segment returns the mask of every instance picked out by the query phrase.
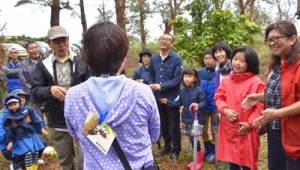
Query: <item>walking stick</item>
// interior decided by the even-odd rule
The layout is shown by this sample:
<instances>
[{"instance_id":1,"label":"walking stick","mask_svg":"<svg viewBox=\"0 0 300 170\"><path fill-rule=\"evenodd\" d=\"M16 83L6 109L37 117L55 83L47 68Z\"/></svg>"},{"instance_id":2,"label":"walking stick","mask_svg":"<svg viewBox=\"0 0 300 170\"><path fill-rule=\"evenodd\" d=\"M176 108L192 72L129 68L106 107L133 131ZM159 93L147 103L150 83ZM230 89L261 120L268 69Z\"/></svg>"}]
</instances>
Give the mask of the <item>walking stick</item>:
<instances>
[{"instance_id":1,"label":"walking stick","mask_svg":"<svg viewBox=\"0 0 300 170\"><path fill-rule=\"evenodd\" d=\"M200 136L200 126L198 122L198 114L196 109L195 111L194 118L194 122L192 130L192 133L194 137L194 154L193 158L194 166L194 170L196 170L197 156L197 150L198 136ZM192 111L193 107L193 105L192 103L189 107L189 111Z\"/></svg>"}]
</instances>

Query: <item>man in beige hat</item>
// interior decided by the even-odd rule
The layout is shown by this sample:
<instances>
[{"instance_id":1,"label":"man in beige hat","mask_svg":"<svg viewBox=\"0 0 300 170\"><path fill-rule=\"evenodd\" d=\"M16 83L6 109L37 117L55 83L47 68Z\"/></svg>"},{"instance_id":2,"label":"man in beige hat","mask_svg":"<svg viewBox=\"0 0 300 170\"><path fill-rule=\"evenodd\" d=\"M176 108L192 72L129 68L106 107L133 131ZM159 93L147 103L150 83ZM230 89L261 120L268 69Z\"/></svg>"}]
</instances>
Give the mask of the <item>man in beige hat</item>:
<instances>
[{"instance_id":1,"label":"man in beige hat","mask_svg":"<svg viewBox=\"0 0 300 170\"><path fill-rule=\"evenodd\" d=\"M64 102L67 90L70 87L81 83L88 79L89 75L89 72L86 66L78 59L80 58L69 52L69 35L63 27L55 26L49 29L47 38L49 46L53 49L53 53L46 58L39 61L33 74L32 90L33 98L38 101L46 102L46 115L48 122L49 130L53 143L58 155L58 161L64 170L82 169L83 155L79 143L76 144L78 149L76 157L72 138L68 132L64 116Z\"/></svg>"}]
</instances>

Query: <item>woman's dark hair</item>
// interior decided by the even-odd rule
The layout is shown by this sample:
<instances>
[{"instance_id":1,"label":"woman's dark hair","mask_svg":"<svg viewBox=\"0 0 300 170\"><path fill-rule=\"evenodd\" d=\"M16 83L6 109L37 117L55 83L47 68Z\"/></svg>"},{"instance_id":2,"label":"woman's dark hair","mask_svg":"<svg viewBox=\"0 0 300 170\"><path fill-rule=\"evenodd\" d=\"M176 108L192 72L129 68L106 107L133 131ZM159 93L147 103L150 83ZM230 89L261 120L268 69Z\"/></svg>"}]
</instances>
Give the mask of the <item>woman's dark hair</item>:
<instances>
[{"instance_id":1,"label":"woman's dark hair","mask_svg":"<svg viewBox=\"0 0 300 170\"><path fill-rule=\"evenodd\" d=\"M230 61L231 57L232 51L228 44L225 42L223 41L219 41L221 42L218 42L212 47L212 51L213 57L216 61L217 60L215 56L215 52L220 49L224 50L226 54L227 59L229 59Z\"/></svg>"},{"instance_id":2,"label":"woman's dark hair","mask_svg":"<svg viewBox=\"0 0 300 170\"><path fill-rule=\"evenodd\" d=\"M241 52L245 54L245 60L247 64L247 70L248 72L252 72L253 74L258 75L259 73L259 61L258 56L254 49L249 46L242 46L235 49L234 49L231 61L231 64L233 59L236 54L236 53Z\"/></svg>"},{"instance_id":3,"label":"woman's dark hair","mask_svg":"<svg viewBox=\"0 0 300 170\"><path fill-rule=\"evenodd\" d=\"M295 26L292 22L288 21L279 21L277 22L272 24L267 27L265 31L265 40L267 40L270 32L273 30L275 30L277 31L288 38L292 37L293 35L297 36L297 30ZM287 58L287 63L293 63L299 60L298 54L300 53L300 44L298 40L296 38L296 42L292 45L291 46L291 55L289 56L284 56L289 58ZM278 56L274 56L276 55L272 54L271 64L270 65L271 69L273 69L278 65L280 64L280 59L282 59Z\"/></svg>"},{"instance_id":4,"label":"woman's dark hair","mask_svg":"<svg viewBox=\"0 0 300 170\"><path fill-rule=\"evenodd\" d=\"M126 56L128 52L129 46L129 41L124 31L118 26L111 22L98 22L89 28L84 37L83 46L82 58L85 63L89 66L92 76L99 76L103 74L115 75L119 70L123 61Z\"/></svg>"},{"instance_id":5,"label":"woman's dark hair","mask_svg":"<svg viewBox=\"0 0 300 170\"><path fill-rule=\"evenodd\" d=\"M182 82L185 87L185 85L183 79L184 75L194 75L194 76L196 79L195 83L194 81L194 86L198 86L200 82L199 77L198 79L198 74L197 70L194 69L190 67L187 67L189 68L185 68L183 71L182 76Z\"/></svg>"}]
</instances>

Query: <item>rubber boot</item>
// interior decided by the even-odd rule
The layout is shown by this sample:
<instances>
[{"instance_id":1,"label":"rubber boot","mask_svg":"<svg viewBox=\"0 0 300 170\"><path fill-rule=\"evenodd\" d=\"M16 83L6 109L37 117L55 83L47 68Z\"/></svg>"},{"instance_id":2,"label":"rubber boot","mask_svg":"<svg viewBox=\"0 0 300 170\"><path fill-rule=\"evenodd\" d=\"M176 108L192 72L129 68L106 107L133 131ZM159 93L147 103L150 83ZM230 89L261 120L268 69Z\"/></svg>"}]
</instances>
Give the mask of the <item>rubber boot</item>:
<instances>
[{"instance_id":1,"label":"rubber boot","mask_svg":"<svg viewBox=\"0 0 300 170\"><path fill-rule=\"evenodd\" d=\"M204 158L205 160L208 155L209 155L211 148L210 150L211 141L208 141L204 142L204 148L205 146L204 154Z\"/></svg>"},{"instance_id":2,"label":"rubber boot","mask_svg":"<svg viewBox=\"0 0 300 170\"><path fill-rule=\"evenodd\" d=\"M34 170L38 170L38 166L40 166L38 164L34 164L32 165L33 169Z\"/></svg>"},{"instance_id":3,"label":"rubber boot","mask_svg":"<svg viewBox=\"0 0 300 170\"><path fill-rule=\"evenodd\" d=\"M199 150L201 151L197 152L196 168L197 170L201 170L202 169L204 165L203 162L204 152L203 150ZM194 170L194 161L190 162L187 166L190 170Z\"/></svg>"},{"instance_id":4,"label":"rubber boot","mask_svg":"<svg viewBox=\"0 0 300 170\"><path fill-rule=\"evenodd\" d=\"M30 166L25 168L27 169L25 170L34 170L33 167L34 166Z\"/></svg>"},{"instance_id":5,"label":"rubber boot","mask_svg":"<svg viewBox=\"0 0 300 170\"><path fill-rule=\"evenodd\" d=\"M215 144L212 144L211 142L210 147L210 152L206 158L205 160L208 162L214 162L215 158Z\"/></svg>"}]
</instances>

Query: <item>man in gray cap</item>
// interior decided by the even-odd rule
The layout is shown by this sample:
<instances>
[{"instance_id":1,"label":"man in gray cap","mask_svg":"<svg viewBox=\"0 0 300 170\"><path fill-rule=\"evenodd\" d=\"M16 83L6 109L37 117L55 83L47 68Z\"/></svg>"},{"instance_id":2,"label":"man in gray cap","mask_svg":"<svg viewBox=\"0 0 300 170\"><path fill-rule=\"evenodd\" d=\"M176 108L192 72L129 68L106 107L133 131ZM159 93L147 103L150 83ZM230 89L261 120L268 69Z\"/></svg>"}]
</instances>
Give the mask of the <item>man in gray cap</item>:
<instances>
[{"instance_id":1,"label":"man in gray cap","mask_svg":"<svg viewBox=\"0 0 300 170\"><path fill-rule=\"evenodd\" d=\"M67 128L64 116L64 102L67 90L70 87L81 83L88 79L89 75L88 68L80 61L78 57L70 53L69 48L69 35L63 27L55 26L49 29L47 37L49 46L53 49L53 53L46 58L39 61L33 74L33 79L31 91L34 99L46 103L46 115L48 122L49 131L53 142L53 145L58 155L58 161L64 170L82 169L83 155L79 143L76 144L78 149L76 157L72 138L67 129Z\"/></svg>"}]
</instances>

